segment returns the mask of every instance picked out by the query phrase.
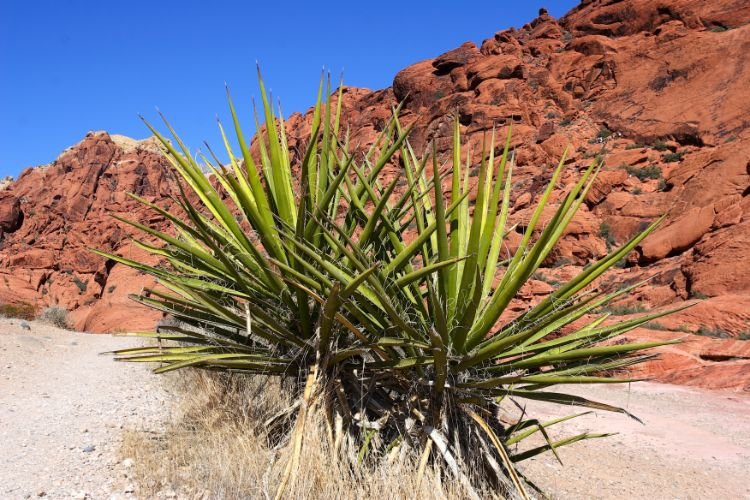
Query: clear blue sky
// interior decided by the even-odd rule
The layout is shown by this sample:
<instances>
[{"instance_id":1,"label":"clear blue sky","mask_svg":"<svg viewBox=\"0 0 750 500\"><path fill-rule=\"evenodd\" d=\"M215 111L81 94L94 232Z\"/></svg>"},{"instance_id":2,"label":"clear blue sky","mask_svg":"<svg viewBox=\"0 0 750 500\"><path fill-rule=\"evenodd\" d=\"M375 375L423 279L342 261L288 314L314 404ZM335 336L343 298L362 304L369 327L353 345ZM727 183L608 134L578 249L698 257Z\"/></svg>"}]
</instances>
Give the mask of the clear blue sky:
<instances>
[{"instance_id":1,"label":"clear blue sky","mask_svg":"<svg viewBox=\"0 0 750 500\"><path fill-rule=\"evenodd\" d=\"M138 112L154 120L156 105L165 113L189 145L196 149L204 139L219 147L214 119L217 114L226 122L227 113L223 85L227 81L250 129L250 99L257 94L254 71L256 59L261 65L266 83L281 100L285 114L306 109L314 99L321 68L325 65L336 77L343 70L346 84L378 89L389 86L396 72L409 64L438 55L469 40L479 43L501 29L530 22L542 5L558 18L579 2L575 0L542 0L538 2L480 1L463 4L454 0L354 2L331 0L324 2L281 1L261 2L213 0L95 2L79 0L0 0L0 176L17 175L23 168L50 162L66 147L79 141L90 130L104 130L141 139L149 134L137 117Z\"/></svg>"}]
</instances>

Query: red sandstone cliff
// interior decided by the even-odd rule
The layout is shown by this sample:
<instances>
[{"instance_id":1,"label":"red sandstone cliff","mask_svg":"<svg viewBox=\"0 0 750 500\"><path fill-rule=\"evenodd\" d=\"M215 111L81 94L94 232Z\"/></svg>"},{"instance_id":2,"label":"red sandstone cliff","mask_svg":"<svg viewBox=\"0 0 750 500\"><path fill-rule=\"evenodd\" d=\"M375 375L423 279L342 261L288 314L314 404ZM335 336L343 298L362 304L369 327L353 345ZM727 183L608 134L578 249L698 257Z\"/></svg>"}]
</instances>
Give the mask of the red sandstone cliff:
<instances>
[{"instance_id":1,"label":"red sandstone cliff","mask_svg":"<svg viewBox=\"0 0 750 500\"><path fill-rule=\"evenodd\" d=\"M112 218L112 213L143 221L160 222L125 194L132 192L151 200L165 202L170 190L169 169L154 140L139 141L98 132L88 134L81 142L65 151L52 164L25 170L17 180L0 193L0 303L31 303L39 309L49 305L58 305L71 310L72 327L89 331L115 331L119 329L152 327L158 316L127 299L128 293L136 293L148 282L146 277L122 266L112 266L87 250L94 247L146 257L130 241L126 227Z\"/></svg>"},{"instance_id":2,"label":"red sandstone cliff","mask_svg":"<svg viewBox=\"0 0 750 500\"><path fill-rule=\"evenodd\" d=\"M478 162L484 133L496 125L502 138L506 126L513 124L513 143L518 149L513 219L523 221L565 147L570 144L566 185L599 153L607 165L556 253L524 292L531 301L591 259L603 256L608 246L625 240L649 221L667 212L667 221L609 279L626 283L659 273L624 309L654 309L690 299L703 299L698 305L634 333L630 337L687 338L689 342L664 350L662 360L645 368L662 380L713 387L750 388L750 341L738 340L750 335L750 140L750 4L743 0L701 1L613 0L584 2L559 21L543 13L526 26L497 33L478 47L470 42L437 57L414 64L395 75L393 87L378 91L346 87L342 104L352 143L364 149L382 128L393 106L403 100L403 122L416 124L411 140L418 151L434 139L442 153L450 146L452 114L458 113L463 132ZM147 326L156 316L127 302L126 295L144 285L144 277L119 266L111 267L85 251L90 246L134 253L123 228L107 215L108 210L150 222L159 222L123 195L128 190L165 203L171 188L165 164L153 143L129 141L98 133L91 134L48 166L28 170L0 194L0 232L4 233L0 255L0 302L26 301L41 306L58 303L72 310L77 328L98 331ZM311 114L293 114L287 121L291 145L308 140ZM394 166L383 175L397 175Z\"/></svg>"}]
</instances>

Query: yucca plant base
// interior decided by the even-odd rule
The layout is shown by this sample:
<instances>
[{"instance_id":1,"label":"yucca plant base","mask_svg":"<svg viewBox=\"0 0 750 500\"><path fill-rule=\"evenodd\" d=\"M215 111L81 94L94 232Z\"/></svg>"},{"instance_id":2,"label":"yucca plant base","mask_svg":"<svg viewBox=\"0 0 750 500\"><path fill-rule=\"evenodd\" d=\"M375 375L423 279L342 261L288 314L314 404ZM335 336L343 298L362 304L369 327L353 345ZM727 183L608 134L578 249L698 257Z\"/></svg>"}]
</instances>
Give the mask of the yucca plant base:
<instances>
[{"instance_id":1,"label":"yucca plant base","mask_svg":"<svg viewBox=\"0 0 750 500\"><path fill-rule=\"evenodd\" d=\"M528 495L513 463L561 446L600 435L580 434L554 443L545 428L574 416L543 423L524 413L519 420L505 421L500 406L532 400L628 413L623 409L554 391L553 385L630 381L611 377L613 372L654 357L642 351L664 343L621 344L608 341L667 312L611 324L598 309L639 285L606 293L591 284L647 236L659 221L509 322L499 320L510 303L553 249L593 183L599 166L593 162L558 206L552 219L543 229L537 224L563 169L564 157L555 169L514 255L501 262L514 164L509 131L501 157L495 158L494 132L489 138L479 169L473 213L469 209L469 154L462 155L458 121L454 127L452 158L445 161L433 151L418 157L398 119L398 109L366 155L350 153L347 132L340 129L341 99L322 101L323 83L313 117L311 140L294 176L282 118L271 108L260 80L266 133L257 135L258 161L252 157L230 98L229 102L239 151L238 157L221 127L228 164L200 155L200 164L168 125L175 145L147 124L162 145L181 182L180 213L172 213L134 196L170 221L174 230L167 234L125 219L149 237L138 245L162 259L158 266L150 266L108 253L98 254L153 275L162 286L133 298L180 320L180 326L133 334L172 342L116 352L118 360L159 363L157 373L192 367L276 376L290 380L298 402L266 423L270 437L293 450L277 493L281 497L296 475L309 415L319 412L324 417L333 455L344 446L356 446L360 463L416 457L418 475L431 463L463 484L469 497L489 488L501 495ZM378 176L386 164L398 165L407 184L403 193L395 190L399 177L385 185ZM546 445L529 449L521 441L540 432ZM443 193L443 178L450 178L450 194ZM201 202L192 206L188 194Z\"/></svg>"}]
</instances>

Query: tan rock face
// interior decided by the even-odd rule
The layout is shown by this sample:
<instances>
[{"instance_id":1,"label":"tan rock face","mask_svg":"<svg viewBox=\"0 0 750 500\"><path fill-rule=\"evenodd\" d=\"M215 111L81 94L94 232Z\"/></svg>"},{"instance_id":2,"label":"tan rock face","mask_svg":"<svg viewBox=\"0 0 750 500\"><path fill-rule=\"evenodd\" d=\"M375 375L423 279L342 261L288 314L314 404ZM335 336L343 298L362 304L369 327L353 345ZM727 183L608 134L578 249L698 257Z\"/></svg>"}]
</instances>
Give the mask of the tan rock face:
<instances>
[{"instance_id":1,"label":"tan rock face","mask_svg":"<svg viewBox=\"0 0 750 500\"><path fill-rule=\"evenodd\" d=\"M631 300L648 310L665 307L693 298L710 298L666 320L657 329L639 329L638 338L686 337L692 341L666 351L663 360L646 368L649 375L668 381L715 387L747 388L750 384L748 341L734 340L750 331L750 251L750 134L747 117L750 113L750 64L750 4L744 1L658 0L586 0L559 21L545 14L519 29L500 31L477 47L469 42L434 59L419 62L395 74L392 88L376 91L345 87L342 108L353 147L364 152L382 131L393 107L403 100L402 122L414 125L411 141L418 154L435 142L441 161L449 162L453 116L457 114L473 165L478 164L485 135L496 127L499 149L509 126L513 127L512 145L517 154L511 222L524 222L564 151L567 167L553 200L560 201L565 189L598 154L606 164L558 248L542 270L546 282L537 280L525 288L520 301L535 301L548 284L569 278L590 260L600 257L665 213L665 222L603 284L613 286L658 275ZM161 223L124 196L127 190L164 203L170 187L164 163L154 146L99 132L89 136L50 165L24 172L20 179L0 193L0 229L2 233L0 301L23 300L42 305L59 303L74 310L77 326L97 331L144 326L154 315L139 312L124 298L148 281L121 266L111 266L84 251L90 246L132 253L127 230L106 215L108 210L143 221ZM302 152L309 137L312 114L295 113L286 121L291 149ZM385 179L400 175L398 164L383 169ZM729 337L718 340L693 334L697 331ZM507 239L510 252L518 239L515 234Z\"/></svg>"}]
</instances>

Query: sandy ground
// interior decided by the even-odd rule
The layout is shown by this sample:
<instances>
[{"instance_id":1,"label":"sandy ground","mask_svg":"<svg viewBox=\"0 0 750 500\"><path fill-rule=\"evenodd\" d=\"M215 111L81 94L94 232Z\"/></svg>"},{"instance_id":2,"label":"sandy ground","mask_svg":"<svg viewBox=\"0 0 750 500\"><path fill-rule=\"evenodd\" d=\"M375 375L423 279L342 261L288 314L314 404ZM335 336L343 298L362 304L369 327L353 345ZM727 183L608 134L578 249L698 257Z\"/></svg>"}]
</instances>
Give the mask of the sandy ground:
<instances>
[{"instance_id":1,"label":"sandy ground","mask_svg":"<svg viewBox=\"0 0 750 500\"><path fill-rule=\"evenodd\" d=\"M69 332L32 322L29 330L22 329L18 320L0 320L0 498L138 498L137 486L128 479L129 463L119 454L121 432L128 429L157 430L168 416L170 395L145 366L116 363L98 353L135 344L133 339ZM750 497L750 394L706 391L651 383L641 383L630 386L571 387L566 390L595 399L625 407L644 421L644 426L620 414L597 412L563 424L552 432L554 438L585 431L620 433L614 437L578 443L559 451L565 466L561 467L549 453L521 465L525 473L554 498L733 499ZM578 411L573 408L537 404L528 408L540 417L551 418Z\"/></svg>"},{"instance_id":2,"label":"sandy ground","mask_svg":"<svg viewBox=\"0 0 750 500\"><path fill-rule=\"evenodd\" d=\"M30 330L23 329L19 320L0 319L0 444L0 499L45 498L75 498L79 499L122 498L137 496L136 486L128 479L129 463L120 456L120 437L124 429L156 429L166 416L168 396L155 376L151 375L146 366L113 362L111 357L98 353L135 345L137 339L77 333L61 330L36 322L29 323Z\"/></svg>"},{"instance_id":3,"label":"sandy ground","mask_svg":"<svg viewBox=\"0 0 750 500\"><path fill-rule=\"evenodd\" d=\"M621 498L634 499L734 499L750 498L750 394L701 390L670 385L643 382L628 386L604 385L589 387L565 387L565 391L603 402L623 407L640 418L643 425L622 414L599 411L561 424L550 430L553 439L588 431L599 433L616 432L615 436L576 443L559 450L563 467L549 453L523 463L522 468L544 490L559 499ZM529 410L551 418L579 412L578 408L529 405Z\"/></svg>"}]
</instances>

